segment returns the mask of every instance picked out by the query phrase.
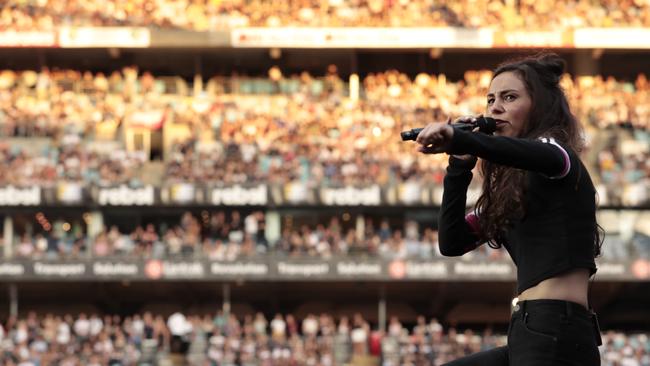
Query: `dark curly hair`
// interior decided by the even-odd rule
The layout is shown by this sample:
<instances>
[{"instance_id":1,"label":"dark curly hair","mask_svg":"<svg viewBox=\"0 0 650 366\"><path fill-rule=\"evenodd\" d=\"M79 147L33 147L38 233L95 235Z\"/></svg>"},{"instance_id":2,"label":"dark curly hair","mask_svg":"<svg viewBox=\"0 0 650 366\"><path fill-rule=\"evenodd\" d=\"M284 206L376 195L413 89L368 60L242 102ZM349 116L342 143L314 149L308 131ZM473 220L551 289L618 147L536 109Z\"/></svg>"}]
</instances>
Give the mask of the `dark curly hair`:
<instances>
[{"instance_id":1,"label":"dark curly hair","mask_svg":"<svg viewBox=\"0 0 650 366\"><path fill-rule=\"evenodd\" d=\"M566 65L563 59L552 53L543 53L537 55L506 62L498 66L494 71L493 78L505 72L512 72L520 78L532 100L532 105L529 117L517 137L522 138L535 139L539 137L551 137L563 145L577 152L581 151L584 146L581 127L571 111L566 96L559 83ZM480 168L483 179L483 189L476 205L480 220L481 235L491 248L500 248L505 241L505 231L515 221L522 218L526 209L524 200L526 189L525 171L482 160ZM600 255L602 242L600 226L596 223L594 230L594 256Z\"/></svg>"}]
</instances>

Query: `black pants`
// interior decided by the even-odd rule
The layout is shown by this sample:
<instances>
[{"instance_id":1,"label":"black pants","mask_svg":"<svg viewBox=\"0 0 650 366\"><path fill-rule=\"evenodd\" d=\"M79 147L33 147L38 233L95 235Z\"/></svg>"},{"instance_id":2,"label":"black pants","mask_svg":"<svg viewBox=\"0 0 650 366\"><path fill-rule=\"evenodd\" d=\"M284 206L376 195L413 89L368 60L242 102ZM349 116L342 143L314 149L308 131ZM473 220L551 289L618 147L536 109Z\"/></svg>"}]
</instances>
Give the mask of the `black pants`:
<instances>
[{"instance_id":1,"label":"black pants","mask_svg":"<svg viewBox=\"0 0 650 366\"><path fill-rule=\"evenodd\" d=\"M447 366L499 365L508 366L551 366L555 365L588 366L600 366L600 358L598 347L600 343L600 334L598 330L595 315L579 304L571 302L558 300L531 300L519 302L512 315L508 333L508 345L490 350L481 352L447 363Z\"/></svg>"}]
</instances>

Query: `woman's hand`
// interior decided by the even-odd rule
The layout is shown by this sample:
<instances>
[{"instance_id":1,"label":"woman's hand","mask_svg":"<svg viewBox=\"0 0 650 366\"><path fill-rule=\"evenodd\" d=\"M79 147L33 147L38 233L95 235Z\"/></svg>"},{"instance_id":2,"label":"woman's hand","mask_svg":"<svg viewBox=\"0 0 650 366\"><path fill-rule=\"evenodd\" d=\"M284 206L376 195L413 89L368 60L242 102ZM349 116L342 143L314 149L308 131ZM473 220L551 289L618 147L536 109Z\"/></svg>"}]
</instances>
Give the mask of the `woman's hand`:
<instances>
[{"instance_id":1,"label":"woman's hand","mask_svg":"<svg viewBox=\"0 0 650 366\"><path fill-rule=\"evenodd\" d=\"M463 116L458 118L451 123L474 123L478 120L477 119L482 117L484 115L480 114L476 116ZM454 155L455 158L463 160L469 160L475 158L474 156L470 155ZM478 131L478 127L477 127L473 129L473 133L474 132Z\"/></svg>"},{"instance_id":2,"label":"woman's hand","mask_svg":"<svg viewBox=\"0 0 650 366\"><path fill-rule=\"evenodd\" d=\"M425 154L434 154L446 152L450 144L453 137L454 130L449 123L451 122L450 118L446 123L442 122L428 124L417 136L416 141L419 145L416 150Z\"/></svg>"}]
</instances>

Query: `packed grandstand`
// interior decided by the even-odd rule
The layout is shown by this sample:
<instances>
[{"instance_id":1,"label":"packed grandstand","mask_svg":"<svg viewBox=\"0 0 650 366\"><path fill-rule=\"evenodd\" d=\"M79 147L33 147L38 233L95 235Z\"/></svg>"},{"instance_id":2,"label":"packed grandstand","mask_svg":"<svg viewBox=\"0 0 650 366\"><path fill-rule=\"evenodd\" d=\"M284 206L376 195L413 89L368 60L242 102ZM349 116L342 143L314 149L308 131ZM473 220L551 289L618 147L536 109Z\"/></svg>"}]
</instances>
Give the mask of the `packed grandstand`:
<instances>
[{"instance_id":1,"label":"packed grandstand","mask_svg":"<svg viewBox=\"0 0 650 366\"><path fill-rule=\"evenodd\" d=\"M461 258L445 258L439 252L437 217L447 156L419 157L411 144L401 142L399 132L455 116L483 113L492 68L500 61L533 48L553 48L569 61L569 72L561 79L574 113L583 126L586 148L580 153L599 193L599 222L608 233L589 296L603 327L602 366L650 365L649 319L650 239L650 74L647 62L650 34L649 1L476 0L454 1L337 1L152 0L104 1L23 0L0 4L0 218L4 221L0 249L0 365L439 365L459 357L505 344L510 305L514 295L514 268L506 252L483 246ZM481 187L478 173L470 189L470 201Z\"/></svg>"}]
</instances>

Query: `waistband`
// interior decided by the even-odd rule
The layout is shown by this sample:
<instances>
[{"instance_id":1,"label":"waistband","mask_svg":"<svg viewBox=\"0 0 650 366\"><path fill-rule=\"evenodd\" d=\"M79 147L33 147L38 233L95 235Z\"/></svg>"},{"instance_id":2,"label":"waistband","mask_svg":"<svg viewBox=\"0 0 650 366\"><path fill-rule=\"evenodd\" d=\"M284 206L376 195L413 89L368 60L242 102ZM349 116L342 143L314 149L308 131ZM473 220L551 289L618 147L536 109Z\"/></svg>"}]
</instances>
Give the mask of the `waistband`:
<instances>
[{"instance_id":1,"label":"waistband","mask_svg":"<svg viewBox=\"0 0 650 366\"><path fill-rule=\"evenodd\" d=\"M568 316L577 315L584 315L589 316L593 314L593 313L581 304L569 301L550 299L539 299L535 300L525 300L517 302L513 310L513 314L521 312L522 313L538 310L552 311L559 314L564 314Z\"/></svg>"}]
</instances>

